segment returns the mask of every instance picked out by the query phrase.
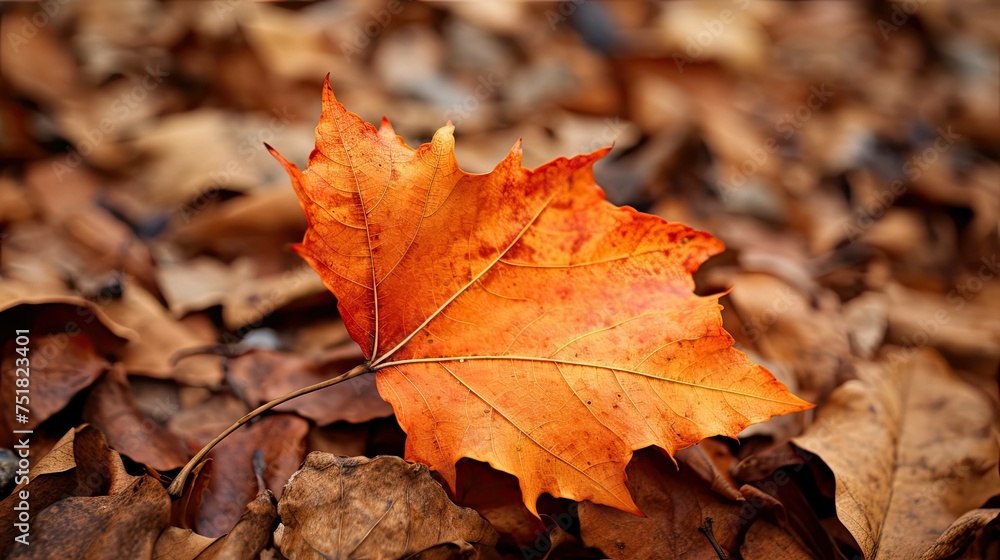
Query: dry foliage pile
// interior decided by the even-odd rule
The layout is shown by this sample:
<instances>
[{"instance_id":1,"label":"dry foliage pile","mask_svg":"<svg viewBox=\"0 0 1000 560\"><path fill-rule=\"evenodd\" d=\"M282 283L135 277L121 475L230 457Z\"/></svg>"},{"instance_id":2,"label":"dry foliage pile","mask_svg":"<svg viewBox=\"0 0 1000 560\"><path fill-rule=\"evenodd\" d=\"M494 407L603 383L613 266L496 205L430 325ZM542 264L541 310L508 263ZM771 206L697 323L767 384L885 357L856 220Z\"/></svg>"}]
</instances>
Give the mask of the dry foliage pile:
<instances>
[{"instance_id":1,"label":"dry foliage pile","mask_svg":"<svg viewBox=\"0 0 1000 560\"><path fill-rule=\"evenodd\" d=\"M0 461L0 555L7 557L238 558L735 558L752 559L1000 558L1000 451L997 428L1000 346L1000 115L998 61L1000 11L995 4L807 2L482 4L182 2L57 1L3 5L0 208ZM343 373L372 356L322 280L290 247L306 235L306 216L283 168L264 148L265 141L303 170L313 146L323 77L328 72L338 100L370 123L385 115L410 146L428 141L448 119L455 125L456 161L467 171L488 172L521 137L526 167L615 144L593 173L610 200L713 234L728 250L703 264L695 276L698 295L724 293L722 318L737 347L815 408L752 425L737 440L712 436L669 457L652 447L635 451L623 491L646 517L543 485L537 503L521 494L526 481L469 458L439 472L400 459L413 443L413 428L380 395L402 379L364 375L279 406L230 436L197 468L177 501L165 488L198 449L248 411L283 394ZM30 400L23 422L15 413L19 386L17 329L30 331ZM554 415L546 395L523 394L524 414ZM30 547L16 543L21 501L30 511ZM30 440L30 481L16 474L24 437ZM721 413L720 407L694 401L690 414Z\"/></svg>"}]
</instances>

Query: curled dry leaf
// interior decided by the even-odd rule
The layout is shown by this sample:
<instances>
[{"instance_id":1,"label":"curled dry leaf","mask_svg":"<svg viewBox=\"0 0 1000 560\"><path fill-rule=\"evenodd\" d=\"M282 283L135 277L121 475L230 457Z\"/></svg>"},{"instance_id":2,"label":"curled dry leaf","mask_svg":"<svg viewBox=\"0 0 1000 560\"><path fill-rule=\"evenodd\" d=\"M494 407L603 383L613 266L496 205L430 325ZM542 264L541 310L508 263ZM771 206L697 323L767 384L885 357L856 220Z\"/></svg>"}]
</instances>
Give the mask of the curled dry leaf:
<instances>
[{"instance_id":1,"label":"curled dry leaf","mask_svg":"<svg viewBox=\"0 0 1000 560\"><path fill-rule=\"evenodd\" d=\"M859 379L847 382L833 392L806 433L792 441L799 447L820 457L836 475L836 507L838 516L859 544L866 558L919 558L962 514L979 507L1000 491L1000 451L996 437L995 408L987 396L963 382L933 350L908 348L889 352L885 360L859 369Z\"/></svg>"},{"instance_id":2,"label":"curled dry leaf","mask_svg":"<svg viewBox=\"0 0 1000 560\"><path fill-rule=\"evenodd\" d=\"M471 175L457 167L451 125L437 130L431 142L415 150L405 145L385 119L379 130L349 112L335 99L327 79L316 143L305 172L272 151L290 175L310 224L299 250L335 295L346 326L377 374L377 385L407 433L406 457L432 466L455 488L455 464L462 456L480 460L519 478L525 504L534 513L539 494L587 500L638 513L625 485L625 468L634 451L654 444L672 453L717 433L734 436L747 425L812 406L794 396L765 369L749 361L722 327L717 296L696 297L691 273L724 246L709 234L608 203L593 178L592 166L608 149L569 159L559 158L532 171L521 166L520 144L489 174Z\"/></svg>"},{"instance_id":3,"label":"curled dry leaf","mask_svg":"<svg viewBox=\"0 0 1000 560\"><path fill-rule=\"evenodd\" d=\"M449 500L444 490L432 477L424 465L408 463L396 457L383 456L372 459L361 457L349 458L314 452L307 457L302 469L289 480L278 505L281 523L274 539L283 555L300 560L326 558L357 558L394 560L414 555L440 545L455 543L460 549L467 545L490 548L497 542L497 535L489 523L473 510L457 506Z\"/></svg>"}]
</instances>

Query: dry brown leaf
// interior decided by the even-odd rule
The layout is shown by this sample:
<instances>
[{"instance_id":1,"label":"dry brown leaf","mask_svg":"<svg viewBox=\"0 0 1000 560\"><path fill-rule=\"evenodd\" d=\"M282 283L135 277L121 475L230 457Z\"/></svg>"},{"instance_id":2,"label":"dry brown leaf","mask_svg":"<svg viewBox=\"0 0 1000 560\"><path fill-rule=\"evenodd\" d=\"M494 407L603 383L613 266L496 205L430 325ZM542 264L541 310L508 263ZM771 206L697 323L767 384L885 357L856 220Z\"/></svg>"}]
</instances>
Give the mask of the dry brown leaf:
<instances>
[{"instance_id":1,"label":"dry brown leaf","mask_svg":"<svg viewBox=\"0 0 1000 560\"><path fill-rule=\"evenodd\" d=\"M82 281L91 280L113 270L120 270L138 278L143 285L152 285L152 262L147 247L137 239L133 232L110 212L96 204L99 178L82 167L70 167L65 160L55 159L31 165L26 171L25 182L39 212L50 227L72 243L72 256L83 273Z\"/></svg>"},{"instance_id":2,"label":"dry brown leaf","mask_svg":"<svg viewBox=\"0 0 1000 560\"><path fill-rule=\"evenodd\" d=\"M172 379L184 384L200 386L215 386L224 379L219 358L208 356L192 356L181 359L174 365L172 361L178 352L204 346L215 341L201 339L196 334L174 319L151 294L126 277L120 298L109 301L102 310L115 321L136 331L139 335L126 346L120 359L128 372L163 379Z\"/></svg>"},{"instance_id":3,"label":"dry brown leaf","mask_svg":"<svg viewBox=\"0 0 1000 560\"><path fill-rule=\"evenodd\" d=\"M98 379L108 366L107 361L99 356L91 339L77 330L74 336L66 334L32 337L27 359L14 352L14 338L9 339L3 347L3 360L0 372L0 396L11 408L0 422L11 429L33 429L66 406L75 395ZM20 378L30 380L29 400L25 404L29 412L25 423L13 425L13 405L18 387L16 380Z\"/></svg>"},{"instance_id":4,"label":"dry brown leaf","mask_svg":"<svg viewBox=\"0 0 1000 560\"><path fill-rule=\"evenodd\" d=\"M804 398L816 403L849 376L851 349L846 327L839 316L814 307L806 296L789 284L771 274L742 274L733 279L734 288L730 296L742 321L742 332L759 350L765 360L779 363L791 369L796 380L795 385Z\"/></svg>"},{"instance_id":5,"label":"dry brown leaf","mask_svg":"<svg viewBox=\"0 0 1000 560\"><path fill-rule=\"evenodd\" d=\"M166 528L169 517L169 498L165 490L155 478L145 475L140 477L127 477L131 480L112 488L108 496L66 498L37 513L33 520L30 547L15 547L8 558L139 558L150 557L157 537Z\"/></svg>"},{"instance_id":6,"label":"dry brown leaf","mask_svg":"<svg viewBox=\"0 0 1000 560\"><path fill-rule=\"evenodd\" d=\"M314 359L302 358L296 355L262 350L252 350L232 360L228 368L227 379L234 389L252 408L293 391L339 375L364 360L357 346L351 345ZM323 426L339 421L361 423L375 418L392 416L392 407L379 396L373 379L368 376L362 376L287 402L274 408L279 411L294 412Z\"/></svg>"},{"instance_id":7,"label":"dry brown leaf","mask_svg":"<svg viewBox=\"0 0 1000 560\"><path fill-rule=\"evenodd\" d=\"M940 560L958 558L970 560L984 558L995 558L997 553L1000 549L1000 509L976 509L967 513L955 521L922 556L920 560Z\"/></svg>"},{"instance_id":8,"label":"dry brown leaf","mask_svg":"<svg viewBox=\"0 0 1000 560\"><path fill-rule=\"evenodd\" d=\"M641 517L606 506L583 502L579 506L581 538L585 544L599 548L611 559L655 558L698 559L714 558L715 553L709 541L698 529L708 516L714 520L714 535L720 546L732 556L738 548L740 534L745 527L740 516L741 502L726 499L712 491L711 487L690 469L683 467L678 471L673 463L656 450L647 449L636 452L628 468L628 488L646 517Z\"/></svg>"},{"instance_id":9,"label":"dry brown leaf","mask_svg":"<svg viewBox=\"0 0 1000 560\"><path fill-rule=\"evenodd\" d=\"M161 263L156 272L157 282L174 317L179 318L190 312L203 310L222 303L233 288L250 274L246 267L236 263L230 266L210 257L202 256L181 263L165 264Z\"/></svg>"},{"instance_id":10,"label":"dry brown leaf","mask_svg":"<svg viewBox=\"0 0 1000 560\"><path fill-rule=\"evenodd\" d=\"M546 526L524 505L517 477L492 468L487 463L466 459L457 463L457 483L454 500L456 504L473 509L489 521L500 535L502 544L513 544L520 547L532 545L542 535L546 533Z\"/></svg>"},{"instance_id":11,"label":"dry brown leaf","mask_svg":"<svg viewBox=\"0 0 1000 560\"><path fill-rule=\"evenodd\" d=\"M435 546L453 542L467 543L481 550L491 548L498 538L490 524L473 510L459 507L449 501L443 488L432 478L426 466L406 462L396 457L348 458L319 453L311 453L300 471L290 479L278 506L282 522L276 534L276 542L283 555L301 560L337 557L395 560L419 553Z\"/></svg>"},{"instance_id":12,"label":"dry brown leaf","mask_svg":"<svg viewBox=\"0 0 1000 560\"><path fill-rule=\"evenodd\" d=\"M327 290L319 276L309 266L300 266L281 273L253 279L234 286L223 302L223 318L227 328L234 329L245 325L258 323L265 316L296 301L312 296L325 295Z\"/></svg>"},{"instance_id":13,"label":"dry brown leaf","mask_svg":"<svg viewBox=\"0 0 1000 560\"><path fill-rule=\"evenodd\" d=\"M259 491L257 479L253 467L253 453L259 449L262 453L266 469L263 475L267 488L280 495L283 486L290 476L300 465L305 455L305 439L310 425L306 420L291 414L275 414L266 417L236 432L217 446L209 456L213 461L213 474L205 491L197 518L196 532L213 538L230 532L244 513L244 505L252 501Z\"/></svg>"},{"instance_id":14,"label":"dry brown leaf","mask_svg":"<svg viewBox=\"0 0 1000 560\"><path fill-rule=\"evenodd\" d=\"M105 434L111 448L137 462L162 472L182 467L189 458L186 447L180 438L170 430L140 412L129 389L128 379L121 365L117 364L107 372L102 380L96 384L90 393L83 411L84 420L102 430Z\"/></svg>"},{"instance_id":15,"label":"dry brown leaf","mask_svg":"<svg viewBox=\"0 0 1000 560\"><path fill-rule=\"evenodd\" d=\"M255 558L268 543L278 520L276 504L273 494L267 490L262 490L247 506L239 520L230 532L218 538L205 537L190 530L170 527L158 537L152 556L157 560L214 560Z\"/></svg>"},{"instance_id":16,"label":"dry brown leaf","mask_svg":"<svg viewBox=\"0 0 1000 560\"><path fill-rule=\"evenodd\" d=\"M250 195L235 198L197 212L191 212L171 231L170 238L183 247L195 250L210 251L226 257L248 256L249 248L256 254L262 246L283 244L285 240L298 238L306 226L296 195L283 188L271 188Z\"/></svg>"},{"instance_id":17,"label":"dry brown leaf","mask_svg":"<svg viewBox=\"0 0 1000 560\"><path fill-rule=\"evenodd\" d=\"M134 477L126 472L118 455L109 449L103 434L96 428L85 425L67 433L51 452L39 461L32 473L28 485L32 515L30 547L15 546L13 538L14 505L19 498L20 486L0 504L0 537L0 556L34 558L135 557L148 556L157 535L166 527L169 516L169 499L161 484L150 476Z\"/></svg>"},{"instance_id":18,"label":"dry brown leaf","mask_svg":"<svg viewBox=\"0 0 1000 560\"><path fill-rule=\"evenodd\" d=\"M860 545L865 557L919 558L963 513L980 506L1000 490L1000 450L995 436L996 414L990 399L958 378L939 355L928 349L894 349L882 362L866 364L859 371L859 378L841 385L822 407L816 421L805 434L793 440L797 446L820 457L836 476L836 504L838 516Z\"/></svg>"},{"instance_id":19,"label":"dry brown leaf","mask_svg":"<svg viewBox=\"0 0 1000 560\"><path fill-rule=\"evenodd\" d=\"M982 281L993 277L985 275L1000 273L995 254L992 260L984 256L980 276L966 279L957 287L944 294L916 290L894 283L885 290L888 300L889 341L898 344L920 346L928 345L959 354L977 356L1000 357L1000 318L995 311L1000 303L1000 288Z\"/></svg>"}]
</instances>

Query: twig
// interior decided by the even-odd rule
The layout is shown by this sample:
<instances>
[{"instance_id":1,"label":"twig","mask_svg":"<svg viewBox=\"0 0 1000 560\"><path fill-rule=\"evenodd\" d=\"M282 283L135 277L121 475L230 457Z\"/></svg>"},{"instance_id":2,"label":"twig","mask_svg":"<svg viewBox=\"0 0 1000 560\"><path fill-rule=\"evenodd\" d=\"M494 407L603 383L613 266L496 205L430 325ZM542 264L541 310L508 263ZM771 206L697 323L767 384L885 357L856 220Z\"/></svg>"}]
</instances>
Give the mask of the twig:
<instances>
[{"instance_id":1,"label":"twig","mask_svg":"<svg viewBox=\"0 0 1000 560\"><path fill-rule=\"evenodd\" d=\"M710 517L706 517L702 525L698 530L704 534L715 551L720 560L729 560L725 552L718 543L715 538L712 526L714 520Z\"/></svg>"},{"instance_id":2,"label":"twig","mask_svg":"<svg viewBox=\"0 0 1000 560\"><path fill-rule=\"evenodd\" d=\"M253 418L283 403L298 397L339 383L369 372L368 364L364 363L357 366L339 376L289 393L262 405L241 418L203 447L183 468L168 488L168 493L174 500L182 495L187 478L195 466L199 464L216 445Z\"/></svg>"}]
</instances>

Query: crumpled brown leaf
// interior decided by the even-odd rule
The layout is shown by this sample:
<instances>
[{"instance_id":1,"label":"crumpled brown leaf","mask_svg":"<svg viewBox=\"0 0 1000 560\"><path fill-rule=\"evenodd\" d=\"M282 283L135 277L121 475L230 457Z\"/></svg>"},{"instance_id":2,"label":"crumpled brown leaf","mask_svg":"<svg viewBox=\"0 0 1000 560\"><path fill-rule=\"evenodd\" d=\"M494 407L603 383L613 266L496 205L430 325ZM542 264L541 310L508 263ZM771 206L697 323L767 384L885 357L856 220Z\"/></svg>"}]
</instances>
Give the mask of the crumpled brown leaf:
<instances>
[{"instance_id":1,"label":"crumpled brown leaf","mask_svg":"<svg viewBox=\"0 0 1000 560\"><path fill-rule=\"evenodd\" d=\"M315 452L308 456L302 469L289 480L277 507L283 524L276 530L275 541L282 553L290 558L305 559L338 557L393 560L417 554L437 546L454 543L458 550L464 549L466 543L481 552L495 545L498 536L489 523L473 510L456 506L448 499L444 490L430 475L426 465L408 463L397 457L348 458ZM429 558L439 558L428 550Z\"/></svg>"},{"instance_id":2,"label":"crumpled brown leaf","mask_svg":"<svg viewBox=\"0 0 1000 560\"><path fill-rule=\"evenodd\" d=\"M798 447L819 455L836 476L836 509L840 519L859 544L866 558L919 558L962 514L979 507L1000 491L995 407L988 397L960 380L934 350L908 348L888 353L883 361L859 368L859 379L847 382L832 393L813 424L804 435L793 440Z\"/></svg>"}]
</instances>

